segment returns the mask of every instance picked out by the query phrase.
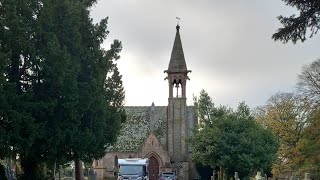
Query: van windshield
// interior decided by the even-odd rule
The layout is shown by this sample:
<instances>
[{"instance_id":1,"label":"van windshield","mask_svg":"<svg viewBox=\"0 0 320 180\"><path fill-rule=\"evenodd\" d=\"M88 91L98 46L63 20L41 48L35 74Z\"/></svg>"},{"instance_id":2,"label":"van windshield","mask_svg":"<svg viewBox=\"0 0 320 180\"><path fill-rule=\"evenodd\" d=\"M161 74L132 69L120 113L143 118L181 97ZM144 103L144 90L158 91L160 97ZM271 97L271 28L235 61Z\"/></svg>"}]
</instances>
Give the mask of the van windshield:
<instances>
[{"instance_id":1,"label":"van windshield","mask_svg":"<svg viewBox=\"0 0 320 180\"><path fill-rule=\"evenodd\" d=\"M144 174L144 169L142 165L120 165L119 173L122 175L136 175L134 174L140 175Z\"/></svg>"}]
</instances>

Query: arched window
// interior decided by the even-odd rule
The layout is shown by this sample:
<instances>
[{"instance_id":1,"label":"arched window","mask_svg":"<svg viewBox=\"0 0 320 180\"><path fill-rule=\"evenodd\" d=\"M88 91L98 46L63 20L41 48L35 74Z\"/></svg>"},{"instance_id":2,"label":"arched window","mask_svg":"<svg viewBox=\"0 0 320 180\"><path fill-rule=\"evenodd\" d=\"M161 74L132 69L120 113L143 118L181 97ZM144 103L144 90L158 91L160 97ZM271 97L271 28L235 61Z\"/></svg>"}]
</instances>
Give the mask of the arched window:
<instances>
[{"instance_id":1,"label":"arched window","mask_svg":"<svg viewBox=\"0 0 320 180\"><path fill-rule=\"evenodd\" d=\"M173 89L176 88L176 97L181 97L182 93L181 91L182 87L181 89L182 86L181 79L174 79L172 84L174 85L172 87Z\"/></svg>"},{"instance_id":2,"label":"arched window","mask_svg":"<svg viewBox=\"0 0 320 180\"><path fill-rule=\"evenodd\" d=\"M183 91L182 80L180 79L178 80L179 88L178 92L177 97L182 97L182 89Z\"/></svg>"}]
</instances>

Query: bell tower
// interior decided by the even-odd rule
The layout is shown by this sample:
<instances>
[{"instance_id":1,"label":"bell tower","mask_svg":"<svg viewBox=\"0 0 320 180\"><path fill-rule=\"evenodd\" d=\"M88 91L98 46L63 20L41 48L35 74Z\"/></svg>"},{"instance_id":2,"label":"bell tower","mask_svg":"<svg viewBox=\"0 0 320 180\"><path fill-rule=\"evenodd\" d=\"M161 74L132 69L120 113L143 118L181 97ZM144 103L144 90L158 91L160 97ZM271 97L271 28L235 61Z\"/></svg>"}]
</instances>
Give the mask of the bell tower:
<instances>
[{"instance_id":1,"label":"bell tower","mask_svg":"<svg viewBox=\"0 0 320 180\"><path fill-rule=\"evenodd\" d=\"M179 30L180 30L180 26L178 24L176 27L176 34L169 64L168 69L164 71L167 75L168 84L169 88L167 123L167 145L166 147L170 154L172 158L174 164L181 164L188 161L188 146L185 140L188 134L187 106L186 101L186 81L189 80L187 74L192 71L187 69L182 46Z\"/></svg>"}]
</instances>

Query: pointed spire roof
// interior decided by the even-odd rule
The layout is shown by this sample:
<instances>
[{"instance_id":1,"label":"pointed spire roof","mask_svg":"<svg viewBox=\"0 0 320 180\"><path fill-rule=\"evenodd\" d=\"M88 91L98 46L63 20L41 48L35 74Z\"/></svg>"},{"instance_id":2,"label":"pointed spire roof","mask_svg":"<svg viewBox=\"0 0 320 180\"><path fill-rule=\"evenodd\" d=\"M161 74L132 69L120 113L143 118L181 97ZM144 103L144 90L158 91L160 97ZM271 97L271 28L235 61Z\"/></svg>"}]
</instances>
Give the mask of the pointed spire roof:
<instances>
[{"instance_id":1,"label":"pointed spire roof","mask_svg":"<svg viewBox=\"0 0 320 180\"><path fill-rule=\"evenodd\" d=\"M186 72L188 71L187 68L184 56L182 45L179 32L180 27L178 24L176 27L176 34L174 43L173 47L169 64L167 72Z\"/></svg>"}]
</instances>

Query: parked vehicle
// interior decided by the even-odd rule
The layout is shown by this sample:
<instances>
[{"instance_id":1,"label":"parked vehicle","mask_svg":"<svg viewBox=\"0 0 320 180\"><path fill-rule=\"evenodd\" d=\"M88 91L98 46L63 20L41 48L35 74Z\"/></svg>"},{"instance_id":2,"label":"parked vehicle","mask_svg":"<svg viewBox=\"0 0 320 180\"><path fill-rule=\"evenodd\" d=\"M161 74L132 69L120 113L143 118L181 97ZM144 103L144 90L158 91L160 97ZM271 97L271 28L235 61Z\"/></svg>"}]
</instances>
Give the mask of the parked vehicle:
<instances>
[{"instance_id":1,"label":"parked vehicle","mask_svg":"<svg viewBox=\"0 0 320 180\"><path fill-rule=\"evenodd\" d=\"M118 175L118 180L124 180L128 179L133 180L149 180L148 173L148 165L149 161L147 158L143 159L139 158L129 158L127 159L118 159L119 168Z\"/></svg>"},{"instance_id":2,"label":"parked vehicle","mask_svg":"<svg viewBox=\"0 0 320 180\"><path fill-rule=\"evenodd\" d=\"M175 173L173 172L162 172L159 176L159 178L157 179L162 180L177 180L177 177Z\"/></svg>"}]
</instances>

